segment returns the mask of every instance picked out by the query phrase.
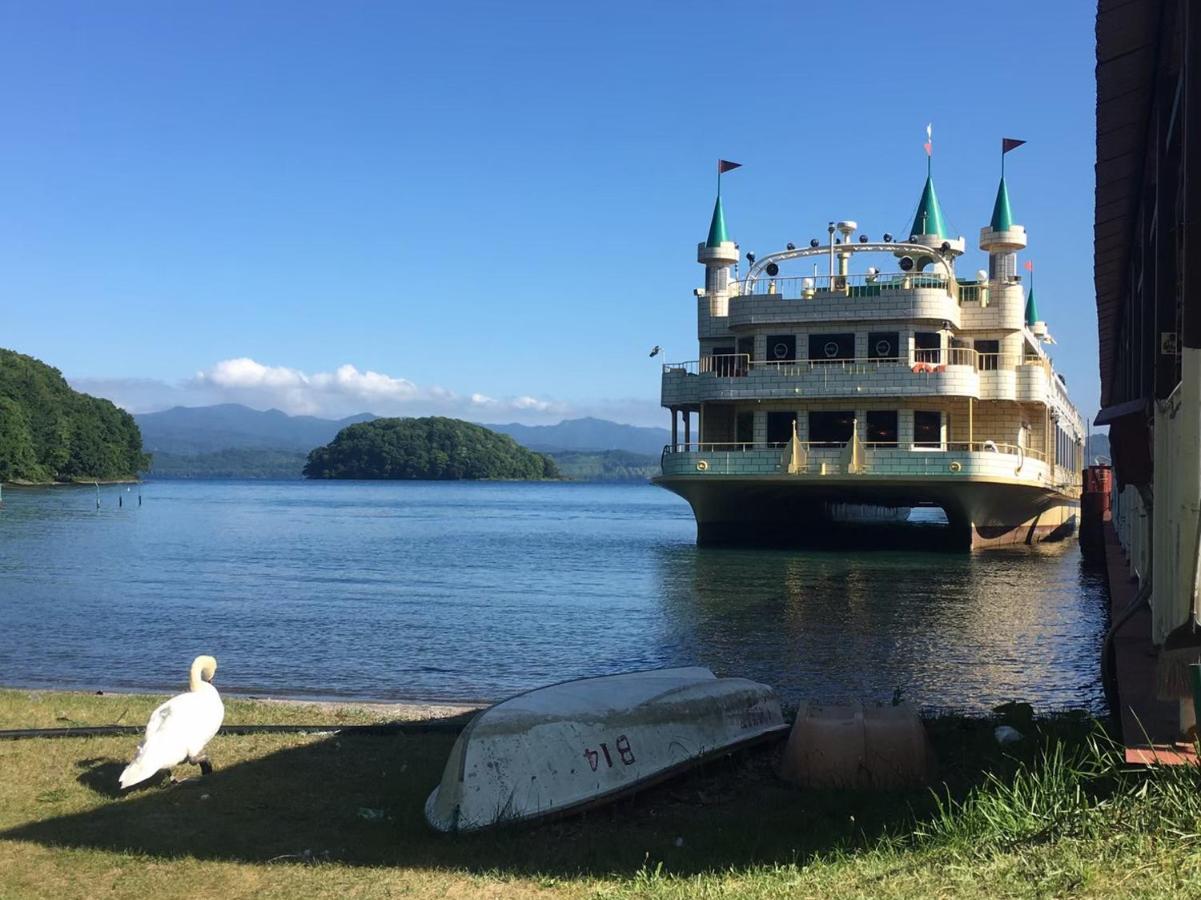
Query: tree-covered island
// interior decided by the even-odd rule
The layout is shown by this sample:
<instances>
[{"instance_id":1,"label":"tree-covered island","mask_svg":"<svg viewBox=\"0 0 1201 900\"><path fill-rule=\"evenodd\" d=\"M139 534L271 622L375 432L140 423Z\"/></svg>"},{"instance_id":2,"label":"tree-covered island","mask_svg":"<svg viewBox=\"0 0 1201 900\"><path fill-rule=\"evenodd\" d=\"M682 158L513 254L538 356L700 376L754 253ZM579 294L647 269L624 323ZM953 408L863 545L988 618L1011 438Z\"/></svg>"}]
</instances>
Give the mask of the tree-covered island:
<instances>
[{"instance_id":1,"label":"tree-covered island","mask_svg":"<svg viewBox=\"0 0 1201 900\"><path fill-rule=\"evenodd\" d=\"M108 481L132 480L149 465L149 458L143 451L140 431L132 416L109 401L73 391L59 371L34 358L0 348L0 482L40 484L59 482L103 480Z\"/></svg>"},{"instance_id":2,"label":"tree-covered island","mask_svg":"<svg viewBox=\"0 0 1201 900\"><path fill-rule=\"evenodd\" d=\"M559 478L559 471L551 458L522 447L509 437L464 421L442 417L384 418L352 425L341 430L332 442L310 452L303 474L309 478L447 480L535 480Z\"/></svg>"}]
</instances>

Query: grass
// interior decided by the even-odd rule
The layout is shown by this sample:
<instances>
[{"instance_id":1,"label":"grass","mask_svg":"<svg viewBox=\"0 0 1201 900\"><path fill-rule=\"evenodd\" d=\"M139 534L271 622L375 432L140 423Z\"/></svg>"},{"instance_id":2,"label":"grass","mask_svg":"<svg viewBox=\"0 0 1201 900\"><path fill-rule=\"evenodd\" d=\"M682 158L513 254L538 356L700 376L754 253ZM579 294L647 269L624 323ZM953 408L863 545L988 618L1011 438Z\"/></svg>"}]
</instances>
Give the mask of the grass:
<instances>
[{"instance_id":1,"label":"grass","mask_svg":"<svg viewBox=\"0 0 1201 900\"><path fill-rule=\"evenodd\" d=\"M1195 770L1127 770L1107 737L1085 717L1068 715L1026 724L1027 741L1002 749L992 739L993 722L947 718L929 723L940 764L940 789L884 794L800 790L775 779L772 766L778 747L743 753L585 816L498 832L453 838L432 833L422 819L423 800L438 780L453 738L442 734L375 736L268 734L218 736L209 747L216 773L175 785L162 781L119 796L115 778L137 741L130 737L0 741L0 897L180 896L523 897L609 898L1142 896L1201 897L1201 778ZM0 728L140 721L159 699L0 691ZM228 721L329 723L377 721L391 712L366 706L347 708L230 701Z\"/></svg>"}]
</instances>

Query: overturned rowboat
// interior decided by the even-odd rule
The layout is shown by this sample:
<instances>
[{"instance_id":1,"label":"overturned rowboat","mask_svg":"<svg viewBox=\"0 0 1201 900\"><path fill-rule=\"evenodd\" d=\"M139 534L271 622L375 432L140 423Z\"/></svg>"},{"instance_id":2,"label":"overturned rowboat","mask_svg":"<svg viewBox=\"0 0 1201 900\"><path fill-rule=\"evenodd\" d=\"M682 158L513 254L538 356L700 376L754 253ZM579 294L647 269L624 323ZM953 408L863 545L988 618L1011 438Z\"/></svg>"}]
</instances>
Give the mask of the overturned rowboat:
<instances>
[{"instance_id":1,"label":"overturned rowboat","mask_svg":"<svg viewBox=\"0 0 1201 900\"><path fill-rule=\"evenodd\" d=\"M521 694L479 713L460 735L452 750L441 781L428 798L424 811L428 822L442 832L464 832L588 808L654 783L711 758L786 730L777 697L770 687L740 678L718 678L707 668L689 667L640 672L571 681Z\"/></svg>"}]
</instances>

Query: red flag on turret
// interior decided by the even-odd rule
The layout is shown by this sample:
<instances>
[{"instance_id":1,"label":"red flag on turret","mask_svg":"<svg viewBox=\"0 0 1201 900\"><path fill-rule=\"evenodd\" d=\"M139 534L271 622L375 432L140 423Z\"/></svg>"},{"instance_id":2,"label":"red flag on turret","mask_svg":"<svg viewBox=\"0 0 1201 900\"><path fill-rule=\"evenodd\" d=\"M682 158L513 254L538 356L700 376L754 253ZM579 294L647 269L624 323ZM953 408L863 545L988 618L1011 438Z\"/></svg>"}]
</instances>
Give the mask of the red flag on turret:
<instances>
[{"instance_id":1,"label":"red flag on turret","mask_svg":"<svg viewBox=\"0 0 1201 900\"><path fill-rule=\"evenodd\" d=\"M1025 140L1006 138L1002 138L1002 155L1026 143Z\"/></svg>"},{"instance_id":2,"label":"red flag on turret","mask_svg":"<svg viewBox=\"0 0 1201 900\"><path fill-rule=\"evenodd\" d=\"M719 175L728 171L741 167L742 164L721 159L718 159L718 173Z\"/></svg>"}]
</instances>

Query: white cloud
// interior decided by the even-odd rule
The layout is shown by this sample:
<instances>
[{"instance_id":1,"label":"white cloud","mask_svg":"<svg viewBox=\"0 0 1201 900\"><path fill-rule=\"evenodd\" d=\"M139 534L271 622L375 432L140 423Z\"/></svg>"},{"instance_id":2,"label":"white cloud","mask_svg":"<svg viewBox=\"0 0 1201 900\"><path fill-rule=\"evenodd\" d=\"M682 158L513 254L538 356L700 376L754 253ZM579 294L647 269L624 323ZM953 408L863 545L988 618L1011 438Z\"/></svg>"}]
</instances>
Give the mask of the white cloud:
<instances>
[{"instance_id":1,"label":"white cloud","mask_svg":"<svg viewBox=\"0 0 1201 900\"><path fill-rule=\"evenodd\" d=\"M480 390L461 394L440 385L420 385L408 379L344 364L330 372L308 372L293 367L268 365L246 356L222 360L178 383L138 378L88 378L70 379L75 388L108 399L133 413L150 412L178 405L199 406L235 401L257 409L279 408L287 413L334 418L365 412L388 416L444 415L487 423L551 424L566 418L590 416L634 424L663 425L668 419L651 398L601 399L568 403L526 394L500 398Z\"/></svg>"},{"instance_id":2,"label":"white cloud","mask_svg":"<svg viewBox=\"0 0 1201 900\"><path fill-rule=\"evenodd\" d=\"M496 413L534 412L543 415L565 414L569 410L565 405L524 395L511 399L499 399L477 391L464 397L438 385L422 387L408 379L369 370L362 371L352 364L343 364L331 372L308 373L291 367L266 365L250 358L242 357L221 361L195 375L185 386L197 392L215 394L223 401L241 402L254 407L272 406L288 413L338 417L359 412L370 412L382 415L421 415L432 414L463 415L484 410Z\"/></svg>"}]
</instances>

